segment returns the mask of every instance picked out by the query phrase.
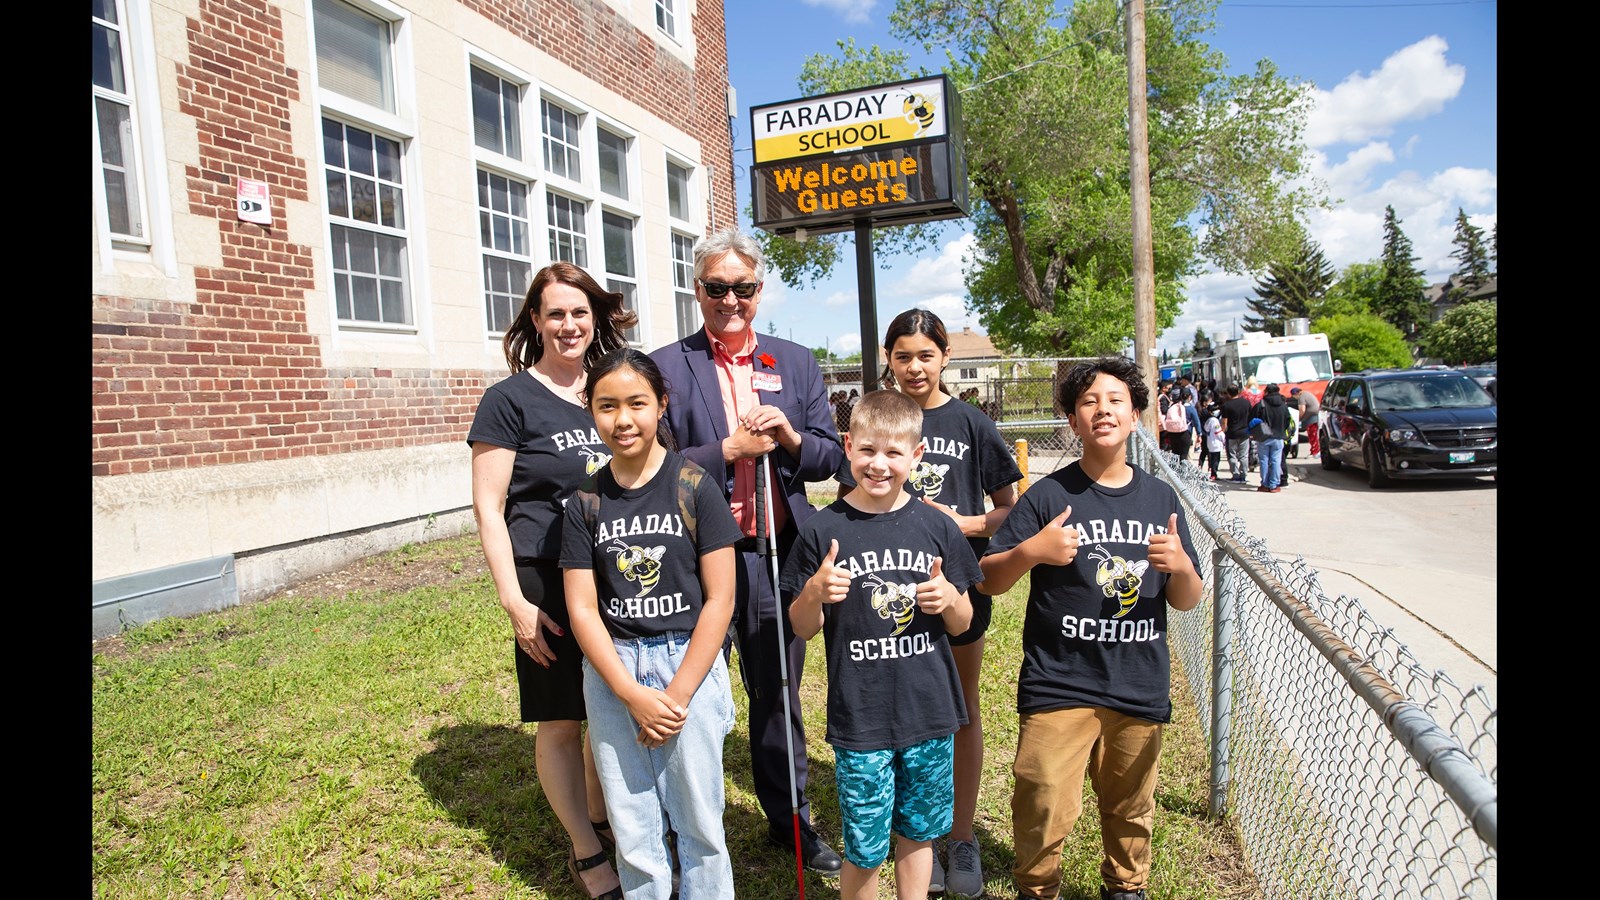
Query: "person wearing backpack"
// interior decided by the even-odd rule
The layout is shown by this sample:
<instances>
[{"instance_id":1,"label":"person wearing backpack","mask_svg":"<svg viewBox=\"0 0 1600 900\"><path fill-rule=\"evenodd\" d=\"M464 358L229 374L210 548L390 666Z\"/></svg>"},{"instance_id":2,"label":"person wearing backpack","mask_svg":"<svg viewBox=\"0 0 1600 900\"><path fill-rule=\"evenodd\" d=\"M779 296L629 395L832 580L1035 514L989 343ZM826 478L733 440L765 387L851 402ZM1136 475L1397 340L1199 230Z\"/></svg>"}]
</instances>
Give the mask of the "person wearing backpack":
<instances>
[{"instance_id":1,"label":"person wearing backpack","mask_svg":"<svg viewBox=\"0 0 1600 900\"><path fill-rule=\"evenodd\" d=\"M1187 407L1180 388L1174 388L1170 394L1161 421L1162 430L1167 439L1167 448L1181 460L1185 460L1190 450L1193 432L1188 418Z\"/></svg>"},{"instance_id":2,"label":"person wearing backpack","mask_svg":"<svg viewBox=\"0 0 1600 900\"><path fill-rule=\"evenodd\" d=\"M1252 408L1252 436L1257 437L1261 485L1256 489L1260 492L1280 492L1283 479L1283 466L1284 437L1289 427L1288 406L1276 383L1267 384L1262 400ZM1255 424L1258 419L1260 423L1259 433Z\"/></svg>"}]
</instances>

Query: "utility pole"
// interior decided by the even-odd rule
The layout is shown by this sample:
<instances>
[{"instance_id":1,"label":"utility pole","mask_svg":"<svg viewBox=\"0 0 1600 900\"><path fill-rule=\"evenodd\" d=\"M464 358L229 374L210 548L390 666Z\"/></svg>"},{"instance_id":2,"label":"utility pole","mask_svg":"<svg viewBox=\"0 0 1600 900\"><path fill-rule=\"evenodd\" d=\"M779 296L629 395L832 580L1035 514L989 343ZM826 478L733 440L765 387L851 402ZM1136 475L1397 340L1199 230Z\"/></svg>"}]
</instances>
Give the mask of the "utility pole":
<instances>
[{"instance_id":1,"label":"utility pole","mask_svg":"<svg viewBox=\"0 0 1600 900\"><path fill-rule=\"evenodd\" d=\"M1148 147L1145 15L1143 0L1127 0L1127 48L1130 95L1129 103L1130 193L1132 208L1132 237L1134 288L1135 360L1152 392L1159 379L1155 356L1155 321L1151 207ZM1154 435L1157 428L1157 404L1153 395L1141 418L1143 426Z\"/></svg>"}]
</instances>

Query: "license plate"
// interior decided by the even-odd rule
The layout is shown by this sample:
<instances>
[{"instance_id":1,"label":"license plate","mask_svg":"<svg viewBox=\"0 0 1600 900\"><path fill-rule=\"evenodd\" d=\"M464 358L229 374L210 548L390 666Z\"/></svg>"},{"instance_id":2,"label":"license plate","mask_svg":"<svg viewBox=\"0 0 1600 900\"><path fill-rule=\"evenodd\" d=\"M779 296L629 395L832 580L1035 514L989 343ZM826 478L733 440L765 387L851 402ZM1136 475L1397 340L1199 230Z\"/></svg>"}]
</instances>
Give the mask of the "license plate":
<instances>
[{"instance_id":1,"label":"license plate","mask_svg":"<svg viewBox=\"0 0 1600 900\"><path fill-rule=\"evenodd\" d=\"M1454 464L1465 463L1471 463L1475 461L1475 452L1469 451L1464 451L1460 452L1449 452L1449 461Z\"/></svg>"}]
</instances>

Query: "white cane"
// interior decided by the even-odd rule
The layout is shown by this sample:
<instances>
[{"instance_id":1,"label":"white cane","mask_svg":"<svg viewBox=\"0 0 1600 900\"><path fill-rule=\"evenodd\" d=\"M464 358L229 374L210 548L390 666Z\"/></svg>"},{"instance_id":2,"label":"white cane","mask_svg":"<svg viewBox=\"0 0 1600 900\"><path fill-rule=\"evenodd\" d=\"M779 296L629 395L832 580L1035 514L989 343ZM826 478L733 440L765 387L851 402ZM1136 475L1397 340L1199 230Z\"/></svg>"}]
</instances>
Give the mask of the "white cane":
<instances>
[{"instance_id":1,"label":"white cane","mask_svg":"<svg viewBox=\"0 0 1600 900\"><path fill-rule=\"evenodd\" d=\"M793 762L794 753L786 646L783 606L779 594L779 573L774 526L774 515L770 495L771 462L769 451L761 456L757 476L755 495L757 518L758 553L767 556L776 616L778 655L784 716L784 729L789 757L788 771L793 823L793 838L796 856L797 881L801 900L805 898L805 883L798 806L798 794Z\"/></svg>"}]
</instances>

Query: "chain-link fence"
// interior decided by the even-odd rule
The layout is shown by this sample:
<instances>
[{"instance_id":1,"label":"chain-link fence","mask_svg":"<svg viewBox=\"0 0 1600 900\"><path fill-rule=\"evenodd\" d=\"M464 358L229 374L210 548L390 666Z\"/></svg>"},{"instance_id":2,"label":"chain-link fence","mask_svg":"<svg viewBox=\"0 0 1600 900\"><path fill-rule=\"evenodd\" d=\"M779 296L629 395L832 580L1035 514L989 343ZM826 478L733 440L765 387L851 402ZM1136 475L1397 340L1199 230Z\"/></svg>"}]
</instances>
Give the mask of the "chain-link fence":
<instances>
[{"instance_id":1,"label":"chain-link fence","mask_svg":"<svg viewBox=\"0 0 1600 900\"><path fill-rule=\"evenodd\" d=\"M1213 749L1212 814L1232 817L1248 862L1268 900L1311 898L1488 898L1497 893L1497 719L1493 700L1481 686L1463 688L1439 670L1429 670L1353 596L1328 597L1304 559L1285 564L1273 558L1262 539L1249 534L1216 485L1194 464L1157 450L1152 435L1140 429L1129 450L1137 465L1174 485L1182 499L1200 560L1208 562L1206 603L1169 617L1174 660L1182 665ZM1007 441L1025 440L1019 458L1030 483L1079 458L1081 445L1062 419L999 422Z\"/></svg>"}]
</instances>

